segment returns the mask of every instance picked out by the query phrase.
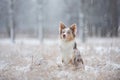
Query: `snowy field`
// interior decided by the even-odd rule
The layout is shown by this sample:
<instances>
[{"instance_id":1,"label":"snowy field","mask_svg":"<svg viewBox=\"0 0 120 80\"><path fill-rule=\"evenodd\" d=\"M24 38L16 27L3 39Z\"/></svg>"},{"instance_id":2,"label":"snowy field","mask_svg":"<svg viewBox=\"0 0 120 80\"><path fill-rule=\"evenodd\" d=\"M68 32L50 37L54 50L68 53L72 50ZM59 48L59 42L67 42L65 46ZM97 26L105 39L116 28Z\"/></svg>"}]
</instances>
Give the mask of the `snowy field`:
<instances>
[{"instance_id":1,"label":"snowy field","mask_svg":"<svg viewBox=\"0 0 120 80\"><path fill-rule=\"evenodd\" d=\"M0 40L0 80L120 80L120 39L118 38L116 39L90 39L85 43L84 44L77 40L78 46L81 52L81 54L85 64L85 69L75 69L71 66L66 66L58 67L58 63L60 63L60 59L59 54L60 54L59 50L58 41L56 40L43 40L45 41L41 44L38 40L16 40L16 43L14 44L10 43L10 40Z\"/></svg>"}]
</instances>

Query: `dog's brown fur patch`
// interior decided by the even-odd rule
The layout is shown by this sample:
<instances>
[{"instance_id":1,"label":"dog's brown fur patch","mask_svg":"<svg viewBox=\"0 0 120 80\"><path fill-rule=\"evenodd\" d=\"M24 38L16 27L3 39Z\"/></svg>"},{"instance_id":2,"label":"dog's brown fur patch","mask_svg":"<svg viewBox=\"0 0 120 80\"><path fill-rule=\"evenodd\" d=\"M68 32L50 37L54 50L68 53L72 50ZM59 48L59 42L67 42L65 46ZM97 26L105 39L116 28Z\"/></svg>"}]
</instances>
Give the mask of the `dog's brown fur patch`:
<instances>
[{"instance_id":1,"label":"dog's brown fur patch","mask_svg":"<svg viewBox=\"0 0 120 80\"><path fill-rule=\"evenodd\" d=\"M61 35L63 29L66 28L64 24L65 23L60 22L59 31Z\"/></svg>"}]
</instances>

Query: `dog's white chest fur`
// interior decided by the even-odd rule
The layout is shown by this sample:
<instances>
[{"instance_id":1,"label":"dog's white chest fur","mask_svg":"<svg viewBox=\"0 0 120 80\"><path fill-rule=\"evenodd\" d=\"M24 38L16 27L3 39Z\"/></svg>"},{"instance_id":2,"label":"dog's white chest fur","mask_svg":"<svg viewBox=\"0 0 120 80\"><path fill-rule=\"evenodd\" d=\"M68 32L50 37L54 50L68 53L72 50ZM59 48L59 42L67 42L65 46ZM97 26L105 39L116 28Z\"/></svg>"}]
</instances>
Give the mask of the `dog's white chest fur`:
<instances>
[{"instance_id":1,"label":"dog's white chest fur","mask_svg":"<svg viewBox=\"0 0 120 80\"><path fill-rule=\"evenodd\" d=\"M65 63L69 63L69 62L73 55L73 51L74 53L73 49L75 42L75 40L69 41L67 42L60 40L60 49L62 56L63 59Z\"/></svg>"}]
</instances>

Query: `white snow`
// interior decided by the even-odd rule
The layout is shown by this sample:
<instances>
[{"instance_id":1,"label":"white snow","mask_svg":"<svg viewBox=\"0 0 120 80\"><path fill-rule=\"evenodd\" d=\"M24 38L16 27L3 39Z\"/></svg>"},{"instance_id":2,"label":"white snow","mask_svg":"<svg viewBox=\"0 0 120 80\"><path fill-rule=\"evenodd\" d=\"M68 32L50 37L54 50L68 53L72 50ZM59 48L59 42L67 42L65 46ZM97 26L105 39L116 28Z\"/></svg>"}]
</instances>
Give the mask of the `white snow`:
<instances>
[{"instance_id":1,"label":"white snow","mask_svg":"<svg viewBox=\"0 0 120 80\"><path fill-rule=\"evenodd\" d=\"M8 67L8 63L4 61L0 61L0 70L4 69L7 65Z\"/></svg>"},{"instance_id":2,"label":"white snow","mask_svg":"<svg viewBox=\"0 0 120 80\"><path fill-rule=\"evenodd\" d=\"M31 64L29 64L25 66L17 66L14 68L18 71L26 72L30 71L30 68Z\"/></svg>"}]
</instances>

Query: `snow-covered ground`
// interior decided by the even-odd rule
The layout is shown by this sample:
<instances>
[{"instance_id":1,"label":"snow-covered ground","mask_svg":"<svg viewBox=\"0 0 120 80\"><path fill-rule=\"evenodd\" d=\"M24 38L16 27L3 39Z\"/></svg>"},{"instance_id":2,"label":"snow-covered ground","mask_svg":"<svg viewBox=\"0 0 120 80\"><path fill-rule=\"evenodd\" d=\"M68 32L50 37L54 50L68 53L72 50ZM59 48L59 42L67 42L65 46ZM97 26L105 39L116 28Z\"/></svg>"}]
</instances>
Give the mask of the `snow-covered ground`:
<instances>
[{"instance_id":1,"label":"snow-covered ground","mask_svg":"<svg viewBox=\"0 0 120 80\"><path fill-rule=\"evenodd\" d=\"M73 66L66 66L58 67L58 63L60 63L60 55L59 57L60 52L59 51L58 40L50 40L46 39L43 43L40 43L39 40L34 40L30 39L26 40L16 40L16 43L14 44L10 43L10 40L6 39L7 40L0 40L0 80L120 80L120 39L89 39L86 43L82 43L78 40L77 39L78 47L81 52L81 54L85 64L85 69L74 69Z\"/></svg>"}]
</instances>

